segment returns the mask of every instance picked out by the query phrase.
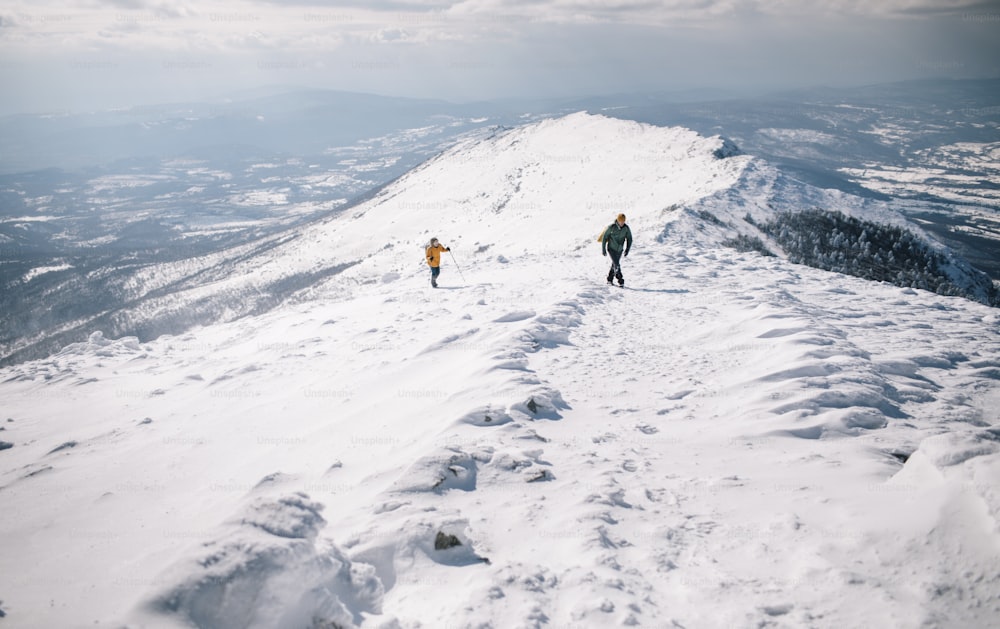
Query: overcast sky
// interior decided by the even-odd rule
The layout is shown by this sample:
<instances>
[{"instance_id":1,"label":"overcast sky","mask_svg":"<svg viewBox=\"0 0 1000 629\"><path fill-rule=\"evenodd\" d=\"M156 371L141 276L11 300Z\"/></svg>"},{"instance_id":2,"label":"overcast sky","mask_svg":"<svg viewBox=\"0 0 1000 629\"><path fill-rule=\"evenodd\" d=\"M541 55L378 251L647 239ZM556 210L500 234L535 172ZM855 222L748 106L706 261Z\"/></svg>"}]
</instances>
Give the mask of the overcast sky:
<instances>
[{"instance_id":1,"label":"overcast sky","mask_svg":"<svg viewBox=\"0 0 1000 629\"><path fill-rule=\"evenodd\" d=\"M662 0L424 0L273 1L7 0L0 7L0 113L81 110L189 100L215 100L237 92L273 86L303 86L464 101L505 97L542 97L711 88L758 91L789 87L854 85L919 78L1000 77L1000 0Z\"/></svg>"}]
</instances>

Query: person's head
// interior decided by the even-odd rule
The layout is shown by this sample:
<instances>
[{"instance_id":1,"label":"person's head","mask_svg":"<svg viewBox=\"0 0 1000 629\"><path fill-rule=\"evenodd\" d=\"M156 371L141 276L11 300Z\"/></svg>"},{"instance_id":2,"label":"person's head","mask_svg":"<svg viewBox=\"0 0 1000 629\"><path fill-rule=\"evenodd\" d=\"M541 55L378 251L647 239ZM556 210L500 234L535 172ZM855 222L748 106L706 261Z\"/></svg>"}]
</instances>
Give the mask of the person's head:
<instances>
[{"instance_id":1,"label":"person's head","mask_svg":"<svg viewBox=\"0 0 1000 629\"><path fill-rule=\"evenodd\" d=\"M620 213L617 217L616 221L620 226L624 225L626 221L626 217L624 213Z\"/></svg>"},{"instance_id":2,"label":"person's head","mask_svg":"<svg viewBox=\"0 0 1000 629\"><path fill-rule=\"evenodd\" d=\"M433 239L432 237L430 243L431 245L432 246L437 246L440 244L438 239L435 237Z\"/></svg>"}]
</instances>

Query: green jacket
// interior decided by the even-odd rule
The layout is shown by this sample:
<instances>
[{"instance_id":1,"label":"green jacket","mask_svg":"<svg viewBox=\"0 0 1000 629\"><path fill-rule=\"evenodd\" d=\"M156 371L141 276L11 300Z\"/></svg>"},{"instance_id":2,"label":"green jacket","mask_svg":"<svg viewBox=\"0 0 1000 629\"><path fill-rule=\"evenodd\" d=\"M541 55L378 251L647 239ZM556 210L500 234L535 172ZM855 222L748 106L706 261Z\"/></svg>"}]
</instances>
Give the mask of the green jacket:
<instances>
[{"instance_id":1,"label":"green jacket","mask_svg":"<svg viewBox=\"0 0 1000 629\"><path fill-rule=\"evenodd\" d=\"M618 252L624 251L627 255L632 245L632 235L629 227L627 223L620 228L616 221L609 226L605 231L602 243L602 253L606 253L608 249Z\"/></svg>"}]
</instances>

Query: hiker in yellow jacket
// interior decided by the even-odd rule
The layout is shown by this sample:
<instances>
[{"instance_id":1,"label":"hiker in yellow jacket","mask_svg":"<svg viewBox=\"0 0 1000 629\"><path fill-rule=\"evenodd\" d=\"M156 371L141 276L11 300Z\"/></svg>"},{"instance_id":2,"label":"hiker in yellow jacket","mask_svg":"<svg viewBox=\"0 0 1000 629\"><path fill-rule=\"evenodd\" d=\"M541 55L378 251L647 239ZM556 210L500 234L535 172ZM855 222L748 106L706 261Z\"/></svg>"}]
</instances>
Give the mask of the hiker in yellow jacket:
<instances>
[{"instance_id":1,"label":"hiker in yellow jacket","mask_svg":"<svg viewBox=\"0 0 1000 629\"><path fill-rule=\"evenodd\" d=\"M432 238L425 251L427 264L430 266L431 274L431 283L432 287L437 288L437 278L440 273L441 252L450 251L450 247L445 247L439 242L437 238Z\"/></svg>"}]
</instances>

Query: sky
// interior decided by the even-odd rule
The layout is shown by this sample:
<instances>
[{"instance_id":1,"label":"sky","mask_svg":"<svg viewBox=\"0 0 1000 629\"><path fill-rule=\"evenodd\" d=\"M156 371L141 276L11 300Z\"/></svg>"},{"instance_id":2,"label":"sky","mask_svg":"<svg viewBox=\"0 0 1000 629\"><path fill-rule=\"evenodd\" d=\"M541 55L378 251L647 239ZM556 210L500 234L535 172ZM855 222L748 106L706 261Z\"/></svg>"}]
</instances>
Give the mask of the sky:
<instances>
[{"instance_id":1,"label":"sky","mask_svg":"<svg viewBox=\"0 0 1000 629\"><path fill-rule=\"evenodd\" d=\"M1000 77L1000 0L821 0L810 2L787 0L348 0L343 2L266 0L183 2L151 0L7 0L0 9L0 113L93 110L169 102L214 100L276 87L309 87L466 102L489 99L569 97L627 92L678 92L707 89L755 93L798 87L858 85L923 78Z\"/></svg>"}]
</instances>

